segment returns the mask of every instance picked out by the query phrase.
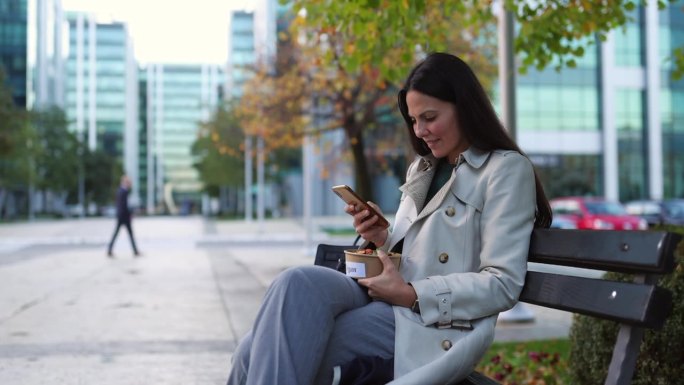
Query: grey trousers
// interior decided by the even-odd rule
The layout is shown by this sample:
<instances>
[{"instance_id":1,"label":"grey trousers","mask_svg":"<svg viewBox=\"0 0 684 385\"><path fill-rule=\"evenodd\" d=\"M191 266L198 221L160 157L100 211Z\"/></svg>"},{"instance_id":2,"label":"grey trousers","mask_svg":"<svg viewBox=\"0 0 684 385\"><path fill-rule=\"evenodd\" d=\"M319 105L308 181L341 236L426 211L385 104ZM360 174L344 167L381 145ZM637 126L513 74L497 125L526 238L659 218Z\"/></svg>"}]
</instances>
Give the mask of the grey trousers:
<instances>
[{"instance_id":1,"label":"grey trousers","mask_svg":"<svg viewBox=\"0 0 684 385\"><path fill-rule=\"evenodd\" d=\"M231 371L227 385L291 385L332 384L333 367L350 361L357 356L376 356L391 359L394 355L394 314L391 306L383 302L372 301L361 287L352 279L332 269L318 266L302 266L288 269L279 275L268 289L251 331L244 336L234 352Z\"/></svg>"}]
</instances>

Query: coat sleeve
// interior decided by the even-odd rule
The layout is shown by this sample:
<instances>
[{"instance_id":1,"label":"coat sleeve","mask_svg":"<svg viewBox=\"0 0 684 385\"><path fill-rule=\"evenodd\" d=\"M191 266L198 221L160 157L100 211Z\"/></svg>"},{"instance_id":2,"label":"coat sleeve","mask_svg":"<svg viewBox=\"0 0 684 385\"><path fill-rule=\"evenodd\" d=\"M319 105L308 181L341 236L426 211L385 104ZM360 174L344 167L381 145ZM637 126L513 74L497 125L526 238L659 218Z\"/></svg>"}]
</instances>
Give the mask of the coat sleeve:
<instances>
[{"instance_id":1,"label":"coat sleeve","mask_svg":"<svg viewBox=\"0 0 684 385\"><path fill-rule=\"evenodd\" d=\"M487 167L492 171L479 183L483 183L484 201L480 215L479 228L473 233L480 237L479 268L477 272L457 273L441 276L434 276L412 282L421 304L421 317L426 325L437 323L443 324L457 321L478 319L510 308L515 304L522 289L527 268L527 258L531 233L533 228L536 204L536 194L533 168L529 160L517 152L509 152L496 159L491 159Z\"/></svg>"}]
</instances>

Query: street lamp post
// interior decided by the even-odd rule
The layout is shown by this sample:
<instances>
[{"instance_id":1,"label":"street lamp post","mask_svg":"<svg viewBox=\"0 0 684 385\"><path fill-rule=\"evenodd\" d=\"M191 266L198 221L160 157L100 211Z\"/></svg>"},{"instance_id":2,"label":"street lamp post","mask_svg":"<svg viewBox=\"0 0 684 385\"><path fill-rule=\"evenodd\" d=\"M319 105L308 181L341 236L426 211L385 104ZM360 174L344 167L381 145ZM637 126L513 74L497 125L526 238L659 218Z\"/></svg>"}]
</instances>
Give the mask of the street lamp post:
<instances>
[{"instance_id":1,"label":"street lamp post","mask_svg":"<svg viewBox=\"0 0 684 385\"><path fill-rule=\"evenodd\" d=\"M78 152L79 158L78 183L78 197L79 205L81 209L79 215L82 219L85 215L85 168L84 159L85 133L81 132Z\"/></svg>"},{"instance_id":2,"label":"street lamp post","mask_svg":"<svg viewBox=\"0 0 684 385\"><path fill-rule=\"evenodd\" d=\"M245 139L245 207L245 218L246 222L252 222L252 137L248 134Z\"/></svg>"},{"instance_id":3,"label":"street lamp post","mask_svg":"<svg viewBox=\"0 0 684 385\"><path fill-rule=\"evenodd\" d=\"M499 71L500 95L502 118L504 125L507 129L512 140L517 142L516 117L515 90L515 59L513 49L514 25L514 20L513 13L505 9L502 0L500 3L498 28L499 38ZM513 308L500 314L499 320L506 322L530 322L534 320L534 315L522 302L517 302Z\"/></svg>"},{"instance_id":4,"label":"street lamp post","mask_svg":"<svg viewBox=\"0 0 684 385\"><path fill-rule=\"evenodd\" d=\"M265 210L264 193L265 195L264 176L264 166L265 158L264 139L260 134L257 139L257 220L259 233L262 233L264 224Z\"/></svg>"},{"instance_id":5,"label":"street lamp post","mask_svg":"<svg viewBox=\"0 0 684 385\"><path fill-rule=\"evenodd\" d=\"M29 159L28 160L29 164L28 171L28 217L29 221L33 221L34 219L35 204L34 199L35 190L34 181L34 174L35 164L33 150L32 141L30 138L27 142L28 154Z\"/></svg>"},{"instance_id":6,"label":"street lamp post","mask_svg":"<svg viewBox=\"0 0 684 385\"><path fill-rule=\"evenodd\" d=\"M304 249L307 253L311 250L313 241L312 230L313 225L312 210L312 178L313 166L313 142L310 134L305 134L303 138L302 153L303 194L302 207L305 230L305 236Z\"/></svg>"},{"instance_id":7,"label":"street lamp post","mask_svg":"<svg viewBox=\"0 0 684 385\"><path fill-rule=\"evenodd\" d=\"M504 9L502 1L501 3L498 28L499 40L499 74L500 98L502 118L504 125L508 131L511 138L516 142L516 115L515 111L516 107L515 102L515 67L513 47L514 25L513 13Z\"/></svg>"}]
</instances>

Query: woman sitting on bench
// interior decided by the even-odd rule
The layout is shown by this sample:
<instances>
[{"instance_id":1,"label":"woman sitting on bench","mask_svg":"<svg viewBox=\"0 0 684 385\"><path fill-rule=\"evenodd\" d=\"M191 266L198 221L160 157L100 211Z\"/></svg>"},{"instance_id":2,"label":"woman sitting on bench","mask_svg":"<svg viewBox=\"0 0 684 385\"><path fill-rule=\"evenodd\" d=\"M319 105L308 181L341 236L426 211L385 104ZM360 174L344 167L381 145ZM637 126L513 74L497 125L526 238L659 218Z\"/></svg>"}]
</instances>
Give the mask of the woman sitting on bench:
<instances>
[{"instance_id":1,"label":"woman sitting on bench","mask_svg":"<svg viewBox=\"0 0 684 385\"><path fill-rule=\"evenodd\" d=\"M355 229L367 241L377 246L384 270L376 277L355 280L328 268L313 266L291 267L276 278L266 294L252 330L242 340L235 352L228 384L292 385L327 384L449 384L465 378L474 368L493 340L497 314L515 305L524 282L530 238L533 227L548 227L551 221L549 204L531 163L505 131L479 81L466 63L451 54L435 53L429 55L413 69L398 96L399 109L406 123L412 146L419 156L409 167L392 232L376 224L378 217L350 204L344 210L352 216ZM402 252L400 270L396 269L385 253L389 250Z\"/></svg>"}]
</instances>

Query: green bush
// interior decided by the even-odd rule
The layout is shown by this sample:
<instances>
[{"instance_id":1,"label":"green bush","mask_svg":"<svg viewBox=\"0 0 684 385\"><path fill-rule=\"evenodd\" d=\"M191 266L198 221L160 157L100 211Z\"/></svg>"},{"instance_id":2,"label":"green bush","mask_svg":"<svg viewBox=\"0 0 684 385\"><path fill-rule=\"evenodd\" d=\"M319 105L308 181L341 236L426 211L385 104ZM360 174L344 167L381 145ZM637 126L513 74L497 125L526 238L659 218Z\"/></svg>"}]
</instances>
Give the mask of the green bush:
<instances>
[{"instance_id":1,"label":"green bush","mask_svg":"<svg viewBox=\"0 0 684 385\"><path fill-rule=\"evenodd\" d=\"M678 244L675 256L677 265L674 272L660 279L659 286L669 289L673 295L673 311L661 330L646 330L641 348L632 385L669 385L684 379L684 240ZM600 385L604 383L618 331L618 323L575 314L570 333L571 346L570 357L570 371L574 383L585 385ZM607 278L623 281L631 281L631 277L624 274L607 273ZM684 227L674 227L670 226L662 230L684 234Z\"/></svg>"}]
</instances>

